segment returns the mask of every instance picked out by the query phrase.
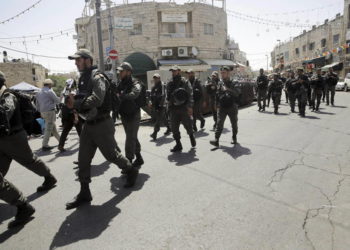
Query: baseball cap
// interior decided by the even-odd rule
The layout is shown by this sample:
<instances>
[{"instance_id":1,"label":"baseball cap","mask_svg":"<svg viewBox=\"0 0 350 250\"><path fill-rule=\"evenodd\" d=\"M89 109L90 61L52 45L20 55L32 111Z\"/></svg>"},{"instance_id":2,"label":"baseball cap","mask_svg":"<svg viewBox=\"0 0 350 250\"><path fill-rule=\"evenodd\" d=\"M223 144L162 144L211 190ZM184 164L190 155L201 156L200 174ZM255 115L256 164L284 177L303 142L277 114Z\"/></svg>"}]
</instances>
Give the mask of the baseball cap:
<instances>
[{"instance_id":1,"label":"baseball cap","mask_svg":"<svg viewBox=\"0 0 350 250\"><path fill-rule=\"evenodd\" d=\"M68 56L69 61L70 60L74 60L78 58L93 59L92 55L90 51L86 49L79 49L74 55Z\"/></svg>"},{"instance_id":2,"label":"baseball cap","mask_svg":"<svg viewBox=\"0 0 350 250\"><path fill-rule=\"evenodd\" d=\"M211 75L212 76L217 76L218 78L219 74L217 71L213 71Z\"/></svg>"},{"instance_id":3,"label":"baseball cap","mask_svg":"<svg viewBox=\"0 0 350 250\"><path fill-rule=\"evenodd\" d=\"M48 85L48 84L52 85L55 83L50 79L45 79L43 83L44 85Z\"/></svg>"},{"instance_id":4,"label":"baseball cap","mask_svg":"<svg viewBox=\"0 0 350 250\"><path fill-rule=\"evenodd\" d=\"M170 71L174 71L181 70L177 65L172 66L169 70Z\"/></svg>"},{"instance_id":5,"label":"baseball cap","mask_svg":"<svg viewBox=\"0 0 350 250\"><path fill-rule=\"evenodd\" d=\"M160 74L156 73L153 75L153 78L161 78Z\"/></svg>"},{"instance_id":6,"label":"baseball cap","mask_svg":"<svg viewBox=\"0 0 350 250\"><path fill-rule=\"evenodd\" d=\"M120 71L125 71L123 70L129 71L133 71L133 69L130 63L126 62L124 62L119 66L118 65L117 70Z\"/></svg>"},{"instance_id":7,"label":"baseball cap","mask_svg":"<svg viewBox=\"0 0 350 250\"><path fill-rule=\"evenodd\" d=\"M228 66L223 66L222 68L221 66L221 71L232 71L230 67Z\"/></svg>"}]
</instances>

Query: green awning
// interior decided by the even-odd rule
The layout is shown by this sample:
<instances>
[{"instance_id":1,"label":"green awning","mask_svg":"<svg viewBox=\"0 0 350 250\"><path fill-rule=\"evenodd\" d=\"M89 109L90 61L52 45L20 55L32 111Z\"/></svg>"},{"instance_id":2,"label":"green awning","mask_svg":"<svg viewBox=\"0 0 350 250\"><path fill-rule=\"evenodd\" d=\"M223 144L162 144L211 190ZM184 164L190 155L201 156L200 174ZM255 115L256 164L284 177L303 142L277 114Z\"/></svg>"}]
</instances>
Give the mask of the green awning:
<instances>
[{"instance_id":1,"label":"green awning","mask_svg":"<svg viewBox=\"0 0 350 250\"><path fill-rule=\"evenodd\" d=\"M125 58L124 62L127 62L131 64L133 68L133 75L137 77L147 75L147 71L150 71L158 69L157 68L153 60L147 55L139 52L136 52L129 55L129 56Z\"/></svg>"}]
</instances>

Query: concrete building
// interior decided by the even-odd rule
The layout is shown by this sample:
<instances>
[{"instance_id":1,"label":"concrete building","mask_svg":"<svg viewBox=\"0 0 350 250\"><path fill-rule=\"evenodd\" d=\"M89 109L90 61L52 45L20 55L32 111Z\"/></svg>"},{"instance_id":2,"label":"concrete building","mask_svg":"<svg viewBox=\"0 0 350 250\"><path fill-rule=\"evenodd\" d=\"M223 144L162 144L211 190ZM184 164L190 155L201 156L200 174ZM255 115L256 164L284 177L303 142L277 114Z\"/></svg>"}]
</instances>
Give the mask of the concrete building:
<instances>
[{"instance_id":1,"label":"concrete building","mask_svg":"<svg viewBox=\"0 0 350 250\"><path fill-rule=\"evenodd\" d=\"M6 83L8 87L15 85L23 81L33 85L37 87L41 88L43 81L47 78L48 74L48 69L39 64L36 64L31 62L23 61L13 62L7 61L9 62L0 63L0 71L4 72L6 76Z\"/></svg>"},{"instance_id":2,"label":"concrete building","mask_svg":"<svg viewBox=\"0 0 350 250\"><path fill-rule=\"evenodd\" d=\"M308 31L304 30L303 33L298 36L293 38L289 41L278 44L271 53L271 65L276 70L282 71L286 69L302 66L309 71L317 67L332 67L343 77L350 72L350 51L349 47L350 43L350 21L349 17L350 1L346 0L344 2L344 14L337 14L333 20L324 20L323 24L318 26L314 25L311 30Z\"/></svg>"},{"instance_id":3,"label":"concrete building","mask_svg":"<svg viewBox=\"0 0 350 250\"><path fill-rule=\"evenodd\" d=\"M213 0L211 4L194 2L182 4L172 2L140 1L139 3L123 4L111 8L111 14L113 18L113 33L115 48L119 55L119 62L127 61L137 66L135 74L141 78L146 76L146 72L157 69L167 70L174 64L181 66L184 70L191 68L196 71L201 72L216 70L223 65L235 66L229 47L230 42L227 31L227 15L225 9L225 0L221 6L215 6ZM97 60L98 53L95 15L76 18L77 48L89 48ZM101 10L102 37L106 60L109 47L108 10Z\"/></svg>"}]
</instances>

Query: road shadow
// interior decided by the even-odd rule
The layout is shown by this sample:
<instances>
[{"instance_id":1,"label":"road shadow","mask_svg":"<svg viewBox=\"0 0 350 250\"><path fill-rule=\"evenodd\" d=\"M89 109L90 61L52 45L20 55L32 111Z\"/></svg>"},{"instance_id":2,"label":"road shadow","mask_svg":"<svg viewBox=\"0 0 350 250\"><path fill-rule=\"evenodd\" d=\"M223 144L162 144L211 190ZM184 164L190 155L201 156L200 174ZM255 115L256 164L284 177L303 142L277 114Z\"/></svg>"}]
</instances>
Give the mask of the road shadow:
<instances>
[{"instance_id":1,"label":"road shadow","mask_svg":"<svg viewBox=\"0 0 350 250\"><path fill-rule=\"evenodd\" d=\"M264 114L272 114L275 112L269 111L261 111L259 112L258 110L259 113Z\"/></svg>"},{"instance_id":2,"label":"road shadow","mask_svg":"<svg viewBox=\"0 0 350 250\"><path fill-rule=\"evenodd\" d=\"M199 160L196 156L196 150L193 148L191 148L191 150L187 152L178 152L168 156L168 160L171 162L175 162L176 166L182 166L191 164L194 162L199 161Z\"/></svg>"},{"instance_id":3,"label":"road shadow","mask_svg":"<svg viewBox=\"0 0 350 250\"><path fill-rule=\"evenodd\" d=\"M50 190L43 192L35 192L27 197L28 202L31 202L43 196L49 192Z\"/></svg>"},{"instance_id":4,"label":"road shadow","mask_svg":"<svg viewBox=\"0 0 350 250\"><path fill-rule=\"evenodd\" d=\"M119 178L115 177L110 180L111 184L111 191L116 194L113 198L100 205L91 205L83 206L77 209L68 216L66 218L55 235L49 249L55 249L59 247L64 247L82 240L89 240L97 238L109 227L109 223L122 211L116 206L133 192L141 190L145 183L149 179L149 175L144 174L140 174L134 188L127 189L123 188L124 183L124 179L120 177Z\"/></svg>"},{"instance_id":5,"label":"road shadow","mask_svg":"<svg viewBox=\"0 0 350 250\"><path fill-rule=\"evenodd\" d=\"M91 177L97 177L103 175L109 168L111 163L108 161L106 161L98 165L92 165L91 168Z\"/></svg>"},{"instance_id":6,"label":"road shadow","mask_svg":"<svg viewBox=\"0 0 350 250\"><path fill-rule=\"evenodd\" d=\"M230 132L231 131L226 128L223 128L222 134L226 134Z\"/></svg>"},{"instance_id":7,"label":"road shadow","mask_svg":"<svg viewBox=\"0 0 350 250\"><path fill-rule=\"evenodd\" d=\"M286 116L290 114L286 113L280 113L280 112L274 115L279 116Z\"/></svg>"},{"instance_id":8,"label":"road shadow","mask_svg":"<svg viewBox=\"0 0 350 250\"><path fill-rule=\"evenodd\" d=\"M199 130L199 131L194 133L196 138L204 137L209 136L209 133L208 133L203 130Z\"/></svg>"},{"instance_id":9,"label":"road shadow","mask_svg":"<svg viewBox=\"0 0 350 250\"><path fill-rule=\"evenodd\" d=\"M347 106L334 105L336 106L332 106L330 107L337 108L347 108Z\"/></svg>"},{"instance_id":10,"label":"road shadow","mask_svg":"<svg viewBox=\"0 0 350 250\"><path fill-rule=\"evenodd\" d=\"M251 154L251 150L248 148L241 146L239 143L233 146L234 147L221 146L219 147L223 150L222 151L228 154L233 158L236 160L238 158L244 155L249 155Z\"/></svg>"},{"instance_id":11,"label":"road shadow","mask_svg":"<svg viewBox=\"0 0 350 250\"><path fill-rule=\"evenodd\" d=\"M316 120L321 118L315 116L305 115L305 117L300 117L303 118L309 119L313 119Z\"/></svg>"},{"instance_id":12,"label":"road shadow","mask_svg":"<svg viewBox=\"0 0 350 250\"><path fill-rule=\"evenodd\" d=\"M161 146L165 144L168 144L174 141L175 140L171 137L166 136L162 136L158 138L157 138L156 142L155 140L156 146Z\"/></svg>"},{"instance_id":13,"label":"road shadow","mask_svg":"<svg viewBox=\"0 0 350 250\"><path fill-rule=\"evenodd\" d=\"M327 112L321 111L317 111L319 112L315 112L319 114L330 115L335 115L335 113Z\"/></svg>"}]
</instances>

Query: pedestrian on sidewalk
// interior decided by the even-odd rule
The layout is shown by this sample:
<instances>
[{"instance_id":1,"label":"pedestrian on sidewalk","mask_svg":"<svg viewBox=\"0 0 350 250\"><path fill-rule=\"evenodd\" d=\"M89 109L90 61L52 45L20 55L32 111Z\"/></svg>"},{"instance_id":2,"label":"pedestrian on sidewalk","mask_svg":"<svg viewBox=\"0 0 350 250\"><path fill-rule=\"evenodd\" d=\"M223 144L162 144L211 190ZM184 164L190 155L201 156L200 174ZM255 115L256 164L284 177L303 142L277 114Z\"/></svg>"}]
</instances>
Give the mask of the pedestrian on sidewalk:
<instances>
[{"instance_id":1,"label":"pedestrian on sidewalk","mask_svg":"<svg viewBox=\"0 0 350 250\"><path fill-rule=\"evenodd\" d=\"M45 79L43 83L43 87L40 92L36 93L36 106L42 117L45 121L45 130L43 139L42 144L42 151L50 151L53 147L49 146L49 141L51 134L59 141L60 139L55 122L56 122L56 105L60 103L60 100L52 89L53 83L52 79Z\"/></svg>"}]
</instances>

